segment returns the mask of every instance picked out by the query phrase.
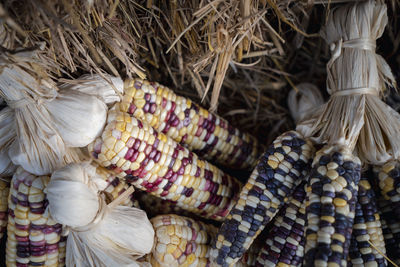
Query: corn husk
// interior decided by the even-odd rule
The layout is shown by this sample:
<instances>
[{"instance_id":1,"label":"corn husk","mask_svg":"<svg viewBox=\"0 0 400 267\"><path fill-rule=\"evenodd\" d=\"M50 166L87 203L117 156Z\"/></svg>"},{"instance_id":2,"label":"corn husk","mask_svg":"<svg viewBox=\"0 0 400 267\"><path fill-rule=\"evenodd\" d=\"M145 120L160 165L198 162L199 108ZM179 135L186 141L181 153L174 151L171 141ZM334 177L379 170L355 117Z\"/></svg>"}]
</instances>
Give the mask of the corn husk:
<instances>
[{"instance_id":1,"label":"corn husk","mask_svg":"<svg viewBox=\"0 0 400 267\"><path fill-rule=\"evenodd\" d=\"M86 82L78 85L71 86L71 81L60 89L46 72L46 67L40 57L40 50L2 54L0 58L0 94L14 113L14 120L13 125L16 136L14 142L3 149L1 153L8 154L14 164L23 166L30 173L38 175L47 174L70 163L81 161L82 156L78 147L85 147L95 139L101 132L105 124L108 108L106 104L119 101L119 95L122 87L122 81L118 78L107 81L98 76L86 77Z\"/></svg>"},{"instance_id":2,"label":"corn husk","mask_svg":"<svg viewBox=\"0 0 400 267\"><path fill-rule=\"evenodd\" d=\"M16 171L16 167L11 161L8 155L8 151L15 139L16 132L13 124L14 122L14 114L10 108L6 107L0 111L0 177L5 177L10 176Z\"/></svg>"},{"instance_id":3,"label":"corn husk","mask_svg":"<svg viewBox=\"0 0 400 267\"><path fill-rule=\"evenodd\" d=\"M113 206L113 202L107 205L99 190L103 187L104 179L96 174L96 168L87 163L69 165L53 173L51 180L47 188L47 195L49 202L48 210L56 221L68 227L69 231L67 245L66 266L90 266L96 267L121 266L138 266L149 265L146 263L137 260L152 250L154 239L154 230L145 212L136 208L123 206Z\"/></svg>"},{"instance_id":4,"label":"corn husk","mask_svg":"<svg viewBox=\"0 0 400 267\"><path fill-rule=\"evenodd\" d=\"M369 164L381 164L392 158L398 158L400 154L400 138L398 134L400 130L400 117L385 104L380 99L387 85L394 85L394 78L389 67L383 58L375 53L375 41L382 35L388 20L386 5L377 3L373 1L352 3L332 10L326 25L322 32L322 36L331 47L332 57L327 66L328 77L327 82L327 90L331 97L328 102L315 112L313 117L300 123L297 129L307 136L311 136L319 143L338 144L343 145L356 152L362 161Z\"/></svg>"}]
</instances>

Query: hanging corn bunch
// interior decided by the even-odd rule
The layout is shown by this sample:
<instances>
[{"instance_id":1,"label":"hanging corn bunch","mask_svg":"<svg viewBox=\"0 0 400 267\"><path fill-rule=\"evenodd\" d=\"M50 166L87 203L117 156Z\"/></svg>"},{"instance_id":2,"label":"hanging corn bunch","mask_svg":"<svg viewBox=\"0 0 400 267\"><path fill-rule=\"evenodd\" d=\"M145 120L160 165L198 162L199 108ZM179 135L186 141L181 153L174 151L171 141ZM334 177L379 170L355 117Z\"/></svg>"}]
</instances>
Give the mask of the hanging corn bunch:
<instances>
[{"instance_id":1,"label":"hanging corn bunch","mask_svg":"<svg viewBox=\"0 0 400 267\"><path fill-rule=\"evenodd\" d=\"M119 177L125 179L135 187L162 198L178 202L177 205L187 210L205 217L221 221L232 208L241 184L232 177L224 173L216 167L201 159L184 147L180 145L167 136L158 132L147 124L125 113L111 110L108 115L108 122L101 136L94 141L89 147L90 153L101 166L105 167Z\"/></svg>"},{"instance_id":2,"label":"hanging corn bunch","mask_svg":"<svg viewBox=\"0 0 400 267\"><path fill-rule=\"evenodd\" d=\"M310 142L305 140L299 133L292 131L283 134L277 138L260 159L258 164L252 173L248 181L241 191L239 199L229 214L219 230L217 239L213 246L213 250L211 256L214 263L221 266L229 266L235 263L250 246L266 225L275 215L283 205L286 198L290 196L297 185L299 185L307 172L313 152L313 146Z\"/></svg>"},{"instance_id":3,"label":"hanging corn bunch","mask_svg":"<svg viewBox=\"0 0 400 267\"><path fill-rule=\"evenodd\" d=\"M233 127L225 120L217 115L215 115L194 103L190 100L177 95L170 89L155 82L150 82L137 79L135 80L126 80L124 88L125 92L122 100L118 105L121 111L126 112L147 123L156 130L161 133L165 134L180 144L185 145L193 152L199 156L208 160L233 168L241 169L254 167L257 159L262 149L255 138L248 134L241 133L239 130Z\"/></svg>"}]
</instances>

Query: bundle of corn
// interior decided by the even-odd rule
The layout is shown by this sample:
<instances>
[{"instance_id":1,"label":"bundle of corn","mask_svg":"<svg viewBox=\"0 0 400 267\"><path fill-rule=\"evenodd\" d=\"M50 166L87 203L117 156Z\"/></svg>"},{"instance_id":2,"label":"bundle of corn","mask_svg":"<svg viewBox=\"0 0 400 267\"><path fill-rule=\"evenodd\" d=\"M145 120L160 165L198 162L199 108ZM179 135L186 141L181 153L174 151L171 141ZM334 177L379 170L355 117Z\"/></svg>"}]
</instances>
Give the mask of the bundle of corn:
<instances>
[{"instance_id":1,"label":"bundle of corn","mask_svg":"<svg viewBox=\"0 0 400 267\"><path fill-rule=\"evenodd\" d=\"M266 225L275 215L283 205L286 198L291 195L296 186L300 184L308 170L313 151L313 145L302 137L299 133L292 131L283 134L277 138L260 160L240 194L240 198L226 218L219 231L216 241L213 245L213 249L211 256L214 263L223 266L228 266L234 264L250 246Z\"/></svg>"},{"instance_id":2,"label":"bundle of corn","mask_svg":"<svg viewBox=\"0 0 400 267\"><path fill-rule=\"evenodd\" d=\"M266 266L300 266L303 260L304 253L305 233L305 201L306 193L304 189L305 184L301 183L295 190L289 201L284 206L274 219L272 223L272 228L268 233L264 243L264 246L259 253L256 262L255 266L259 267Z\"/></svg>"},{"instance_id":3,"label":"bundle of corn","mask_svg":"<svg viewBox=\"0 0 400 267\"><path fill-rule=\"evenodd\" d=\"M152 127L158 131L167 135L180 144L185 145L200 157L207 159L232 168L236 168L240 169L254 167L255 164L261 150L256 139L250 135L241 133L239 130L231 126L227 121L197 105L190 100L177 95L168 88L156 83L136 79L136 80L125 80L125 93L121 103L119 103L119 109L132 115L141 120L146 122Z\"/></svg>"},{"instance_id":4,"label":"bundle of corn","mask_svg":"<svg viewBox=\"0 0 400 267\"><path fill-rule=\"evenodd\" d=\"M48 203L44 191L51 177L45 176L38 177L26 172L22 168L18 168L11 181L11 185L9 199L9 210L7 230L6 257L6 262L7 266L41 266L45 267L65 265L65 239L61 237L62 226L51 219L45 210Z\"/></svg>"},{"instance_id":5,"label":"bundle of corn","mask_svg":"<svg viewBox=\"0 0 400 267\"><path fill-rule=\"evenodd\" d=\"M168 214L170 215L161 215L151 219L155 232L155 245L151 254L149 255L152 266L210 266L210 258L211 244L215 239L218 229L214 226L185 217L176 215ZM255 256L259 248L252 247L235 266L237 267L246 266L253 266L255 261Z\"/></svg>"},{"instance_id":6,"label":"bundle of corn","mask_svg":"<svg viewBox=\"0 0 400 267\"><path fill-rule=\"evenodd\" d=\"M0 240L1 240L6 230L7 222L8 201L10 183L9 179L1 178L0 176Z\"/></svg>"},{"instance_id":7,"label":"bundle of corn","mask_svg":"<svg viewBox=\"0 0 400 267\"><path fill-rule=\"evenodd\" d=\"M164 134L158 132L146 123L130 116L126 113L111 110L108 115L108 122L101 136L88 146L91 154L100 165L108 169L119 177L125 179L139 189L169 200L176 201L177 205L187 210L205 217L217 220L222 220L230 210L234 203L241 184L233 178L207 162L200 159L186 148L180 145Z\"/></svg>"},{"instance_id":8,"label":"bundle of corn","mask_svg":"<svg viewBox=\"0 0 400 267\"><path fill-rule=\"evenodd\" d=\"M97 168L86 163L81 164L71 164L54 172L47 187L47 196L49 203L48 210L54 220L65 226L69 232L67 240L66 266L90 266L94 267L123 266L137 266L141 264L140 258L151 251L153 245L154 231L152 226L145 213L137 208L117 205L122 203L126 197L130 197L133 187L126 191L107 205L105 199L99 192L105 180L96 173Z\"/></svg>"},{"instance_id":9,"label":"bundle of corn","mask_svg":"<svg viewBox=\"0 0 400 267\"><path fill-rule=\"evenodd\" d=\"M353 230L349 252L349 256L352 266L388 266L384 255L386 255L386 250L380 217L378 212L377 199L365 173L361 178L359 184L359 188L358 197L355 209L355 214Z\"/></svg>"}]
</instances>

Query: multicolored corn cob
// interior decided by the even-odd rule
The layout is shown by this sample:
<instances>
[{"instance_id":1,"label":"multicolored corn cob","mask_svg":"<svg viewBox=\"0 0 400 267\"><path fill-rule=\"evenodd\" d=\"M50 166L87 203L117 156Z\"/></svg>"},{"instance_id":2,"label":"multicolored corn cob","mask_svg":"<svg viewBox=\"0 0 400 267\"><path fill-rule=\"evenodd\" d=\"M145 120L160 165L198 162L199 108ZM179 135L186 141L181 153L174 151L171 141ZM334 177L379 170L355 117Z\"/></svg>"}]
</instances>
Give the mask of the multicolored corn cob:
<instances>
[{"instance_id":1,"label":"multicolored corn cob","mask_svg":"<svg viewBox=\"0 0 400 267\"><path fill-rule=\"evenodd\" d=\"M149 124L159 132L167 135L177 142L183 145L187 145L189 149L201 157L232 168L243 169L254 167L262 149L255 138L248 134L241 133L239 130L233 127L224 119L207 111L186 98L177 95L171 90L157 83L136 79L125 81L125 91L123 99L118 105L119 110L126 112Z\"/></svg>"},{"instance_id":2,"label":"multicolored corn cob","mask_svg":"<svg viewBox=\"0 0 400 267\"><path fill-rule=\"evenodd\" d=\"M150 256L150 261L153 267L162 266L191 266L195 267L200 266L210 266L210 257L211 244L215 239L218 229L214 226L189 218L176 215L171 214L167 215L161 215L150 219L153 225L156 233L155 238L155 245ZM252 246L249 250L235 266L237 267L246 266L253 266L255 259L255 252L260 249Z\"/></svg>"},{"instance_id":3,"label":"multicolored corn cob","mask_svg":"<svg viewBox=\"0 0 400 267\"><path fill-rule=\"evenodd\" d=\"M9 212L7 229L6 258L6 263L8 267L24 267L37 266L56 267L65 265L65 239L61 239L62 226L51 219L45 212L47 202L44 190L49 181L50 177L46 176L37 177L19 168L12 178L9 199Z\"/></svg>"},{"instance_id":4,"label":"multicolored corn cob","mask_svg":"<svg viewBox=\"0 0 400 267\"><path fill-rule=\"evenodd\" d=\"M357 198L358 183L360 179L361 164L359 159L346 149L339 147L324 147L316 153L311 173L307 183L307 194L306 213L307 217L306 232L306 238L304 262L304 266L346 266L355 212L355 205Z\"/></svg>"},{"instance_id":5,"label":"multicolored corn cob","mask_svg":"<svg viewBox=\"0 0 400 267\"><path fill-rule=\"evenodd\" d=\"M291 131L280 135L260 159L260 160L240 194L240 198L220 228L216 242L213 246L212 259L215 265L229 266L235 263L251 245L254 240L283 205L286 197L290 196L296 186L300 184L308 170L313 152L313 147L311 143L305 140L297 132Z\"/></svg>"},{"instance_id":6,"label":"multicolored corn cob","mask_svg":"<svg viewBox=\"0 0 400 267\"><path fill-rule=\"evenodd\" d=\"M137 188L168 200L176 201L177 205L198 215L217 220L223 220L234 204L242 185L232 177L224 173L216 167L203 160L199 159L196 155L163 134L159 133L147 124L122 112L110 111L108 117L109 121L101 137L97 138L89 147L89 151L98 163L109 170L114 174L132 184Z\"/></svg>"},{"instance_id":7,"label":"multicolored corn cob","mask_svg":"<svg viewBox=\"0 0 400 267\"><path fill-rule=\"evenodd\" d=\"M351 266L363 267L364 266L387 266L387 263L384 257L373 247L368 243L370 242L383 253L386 254L384 238L382 231L380 217L378 211L377 200L374 192L370 184L366 175L362 175L359 183L358 198L355 209L355 215L352 235L349 252L349 257Z\"/></svg>"},{"instance_id":8,"label":"multicolored corn cob","mask_svg":"<svg viewBox=\"0 0 400 267\"><path fill-rule=\"evenodd\" d=\"M381 193L384 198L388 200L392 203L391 207L394 216L396 216L398 221L400 221L400 162L394 160L389 162L382 166L379 170L379 186L381 190Z\"/></svg>"},{"instance_id":9,"label":"multicolored corn cob","mask_svg":"<svg viewBox=\"0 0 400 267\"><path fill-rule=\"evenodd\" d=\"M305 201L306 193L304 187L306 183L301 183L295 190L290 199L279 212L272 222L273 225L265 240L264 246L259 253L255 265L256 267L269 266L300 266L303 260L305 239Z\"/></svg>"},{"instance_id":10,"label":"multicolored corn cob","mask_svg":"<svg viewBox=\"0 0 400 267\"><path fill-rule=\"evenodd\" d=\"M8 199L10 183L7 178L0 178L0 238L1 240L6 230L7 222Z\"/></svg>"},{"instance_id":11,"label":"multicolored corn cob","mask_svg":"<svg viewBox=\"0 0 400 267\"><path fill-rule=\"evenodd\" d=\"M391 205L391 201L385 200L382 196L378 198L378 204L381 217L382 230L385 242L386 252L387 257L398 265L400 265L400 223L393 214Z\"/></svg>"}]
</instances>

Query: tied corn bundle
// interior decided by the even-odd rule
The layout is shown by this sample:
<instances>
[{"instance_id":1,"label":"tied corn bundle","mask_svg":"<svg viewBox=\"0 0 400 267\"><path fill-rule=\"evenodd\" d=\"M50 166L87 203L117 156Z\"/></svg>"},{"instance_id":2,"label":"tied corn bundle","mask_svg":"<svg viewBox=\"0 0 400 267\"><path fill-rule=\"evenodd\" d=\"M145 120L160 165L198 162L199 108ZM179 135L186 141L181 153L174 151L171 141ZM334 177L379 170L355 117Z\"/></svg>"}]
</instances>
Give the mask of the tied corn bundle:
<instances>
[{"instance_id":1,"label":"tied corn bundle","mask_svg":"<svg viewBox=\"0 0 400 267\"><path fill-rule=\"evenodd\" d=\"M289 197L297 185L299 185L307 172L313 152L313 145L296 132L292 131L283 134L277 138L264 155L261 157L257 166L252 173L248 181L241 191L239 200L232 209L219 230L217 239L213 246L213 250L211 256L214 264L222 266L229 266L235 263L251 245L255 239L276 214L283 205L286 197Z\"/></svg>"},{"instance_id":2,"label":"tied corn bundle","mask_svg":"<svg viewBox=\"0 0 400 267\"><path fill-rule=\"evenodd\" d=\"M71 164L53 173L47 188L47 195L49 202L48 209L54 220L66 226L69 232L67 240L66 266L86 266L97 267L120 266L149 266L147 262L140 262L139 258L150 252L153 245L154 233L153 228L144 211L131 207L117 206L123 199L131 194L131 190L126 191L117 199L107 205L99 190L102 190L103 178L98 176L95 167L85 163L80 164Z\"/></svg>"},{"instance_id":3,"label":"tied corn bundle","mask_svg":"<svg viewBox=\"0 0 400 267\"><path fill-rule=\"evenodd\" d=\"M186 98L177 95L170 89L154 82L144 81L139 79L125 80L125 93L121 102L118 104L121 111L126 112L147 123L156 130L170 137L175 141L183 145L187 145L188 148L199 156L208 160L233 168L251 168L255 165L261 149L256 139L252 136L248 134L242 133L237 129L233 127L225 120L217 115L215 115Z\"/></svg>"},{"instance_id":4,"label":"tied corn bundle","mask_svg":"<svg viewBox=\"0 0 400 267\"><path fill-rule=\"evenodd\" d=\"M289 201L284 206L272 222L272 228L268 233L264 243L264 245L258 255L255 266L257 267L268 266L300 266L303 260L304 253L305 233L305 203L306 193L304 189L305 184L301 183L295 190Z\"/></svg>"},{"instance_id":5,"label":"tied corn bundle","mask_svg":"<svg viewBox=\"0 0 400 267\"><path fill-rule=\"evenodd\" d=\"M0 177L0 241L6 231L7 223L8 199L9 193L10 183L9 179L3 178Z\"/></svg>"},{"instance_id":6,"label":"tied corn bundle","mask_svg":"<svg viewBox=\"0 0 400 267\"><path fill-rule=\"evenodd\" d=\"M153 267L183 266L192 267L211 266L210 258L211 244L215 238L218 230L215 226L211 225L185 217L171 214L154 217L151 221L155 230L155 245L150 256L150 260ZM253 266L255 262L255 253L260 249L253 245L234 266L236 267Z\"/></svg>"},{"instance_id":7,"label":"tied corn bundle","mask_svg":"<svg viewBox=\"0 0 400 267\"><path fill-rule=\"evenodd\" d=\"M7 267L26 267L31 266L56 267L65 265L65 240L61 236L62 226L51 219L45 211L47 204L46 196L44 191L49 181L50 177L46 176L36 176L29 173L20 168L18 168L11 181L11 185L9 199L9 210L7 230L6 257L6 263Z\"/></svg>"},{"instance_id":8,"label":"tied corn bundle","mask_svg":"<svg viewBox=\"0 0 400 267\"><path fill-rule=\"evenodd\" d=\"M1 111L0 120L0 125L4 126L6 135L2 135L0 139L0 167L2 172L5 166L10 164L8 156L15 165L20 165L30 173L38 175L45 175L69 163L79 161L83 156L78 147L85 147L99 135L106 121L107 103L119 100L119 97L110 97L123 89L123 84L121 79L108 76L101 77L96 75L79 80L79 84L57 87L46 71L48 67L41 58L40 51L22 52L13 53L6 52L0 55L0 65L2 69L0 76L0 95L9 106Z\"/></svg>"},{"instance_id":9,"label":"tied corn bundle","mask_svg":"<svg viewBox=\"0 0 400 267\"><path fill-rule=\"evenodd\" d=\"M378 205L380 209L382 228L385 244L387 256L390 259L398 265L400 265L400 224L397 218L393 216L392 209L390 201L386 200L381 196L378 200Z\"/></svg>"},{"instance_id":10,"label":"tied corn bundle","mask_svg":"<svg viewBox=\"0 0 400 267\"><path fill-rule=\"evenodd\" d=\"M346 149L342 148L325 147L317 152L313 163L313 167L307 183L306 230L306 239L304 261L304 266L346 266L347 259L355 212L355 205L357 198L358 183L360 178L361 165L359 159Z\"/></svg>"},{"instance_id":11,"label":"tied corn bundle","mask_svg":"<svg viewBox=\"0 0 400 267\"><path fill-rule=\"evenodd\" d=\"M387 266L386 259L380 253L386 254L386 250L382 230L382 226L379 213L378 212L377 200L374 192L365 174L360 177L358 197L355 209L355 215L352 235L349 252L349 255L351 266L355 266L359 267L366 266L375 266L379 267ZM372 243L374 247L371 247L370 243Z\"/></svg>"},{"instance_id":12,"label":"tied corn bundle","mask_svg":"<svg viewBox=\"0 0 400 267\"><path fill-rule=\"evenodd\" d=\"M146 123L132 117L125 113L111 110L108 116L108 122L101 136L94 141L89 147L90 153L100 165L108 169L119 177L125 179L139 189L168 200L176 201L178 206L201 216L217 220L223 220L234 204L241 184L232 177L224 173L216 167L201 159L184 147L180 145L167 136L158 132Z\"/></svg>"}]
</instances>

